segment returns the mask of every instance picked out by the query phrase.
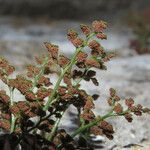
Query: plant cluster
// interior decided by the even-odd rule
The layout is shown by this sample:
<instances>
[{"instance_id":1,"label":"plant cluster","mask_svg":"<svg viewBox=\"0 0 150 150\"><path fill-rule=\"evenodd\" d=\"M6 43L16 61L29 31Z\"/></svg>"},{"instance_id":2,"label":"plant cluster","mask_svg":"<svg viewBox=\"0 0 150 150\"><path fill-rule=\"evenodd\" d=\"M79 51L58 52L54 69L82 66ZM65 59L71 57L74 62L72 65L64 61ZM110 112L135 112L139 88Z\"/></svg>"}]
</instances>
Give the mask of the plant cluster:
<instances>
[{"instance_id":1,"label":"plant cluster","mask_svg":"<svg viewBox=\"0 0 150 150\"><path fill-rule=\"evenodd\" d=\"M141 54L150 53L150 18L149 20L150 16L150 8L148 8L150 7L146 8L143 12L139 13L136 12L132 13L128 19L129 26L132 28L134 35L135 33L135 37L134 39L130 41L130 47L135 49L135 51L139 54Z\"/></svg>"},{"instance_id":2,"label":"plant cluster","mask_svg":"<svg viewBox=\"0 0 150 150\"><path fill-rule=\"evenodd\" d=\"M75 46L75 51L72 57L69 58L64 55L59 53L59 46L46 42L44 44L47 50L47 54L43 54L42 56L36 58L36 64L27 66L27 75L17 75L14 79L12 75L15 70L13 66L6 60L4 58L0 58L0 79L8 86L9 92L4 90L5 89L0 90L0 127L2 131L0 143L1 148L5 149L44 150L52 150L59 149L57 150L86 149L94 149L89 147L87 140L91 134L98 135L104 135L112 141L114 132L113 126L105 119L116 116L123 116L128 122L132 122L133 115L140 116L144 113L150 113L150 109L142 107L140 104L136 105L133 99L129 98L124 101L126 106L123 105L114 88L110 88L110 95L107 101L110 107L110 111L103 115L96 116L93 111L95 107L94 102L100 97L96 93L92 95L88 94L85 89L81 88L82 81L92 82L96 86L100 85L96 77L96 69L106 70L106 62L110 60L114 55L106 52L105 50L98 41L99 40L107 39L107 36L103 33L107 26L107 23L103 21L94 21L91 27L84 25L80 26L85 38L80 38L77 32L73 29L68 30L67 36L69 41ZM74 106L76 109L78 120L78 128L72 133L68 133L67 130L63 129L59 126L64 114L70 105ZM18 91L24 96L24 100L18 99L14 99L14 93ZM57 81L52 82L51 77L54 73L57 77Z\"/></svg>"}]
</instances>

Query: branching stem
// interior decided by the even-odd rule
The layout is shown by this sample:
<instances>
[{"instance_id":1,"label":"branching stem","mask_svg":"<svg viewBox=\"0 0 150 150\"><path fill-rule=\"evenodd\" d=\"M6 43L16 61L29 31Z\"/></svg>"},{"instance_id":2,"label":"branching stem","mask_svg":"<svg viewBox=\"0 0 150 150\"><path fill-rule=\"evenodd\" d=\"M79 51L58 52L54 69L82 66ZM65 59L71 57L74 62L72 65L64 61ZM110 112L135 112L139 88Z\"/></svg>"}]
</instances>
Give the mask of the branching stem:
<instances>
[{"instance_id":1,"label":"branching stem","mask_svg":"<svg viewBox=\"0 0 150 150\"><path fill-rule=\"evenodd\" d=\"M123 112L118 114L112 112L114 111L112 110L105 115L101 117L100 117L94 121L89 123L89 124L82 126L79 128L71 135L73 138L87 129L95 125L96 125L103 120L104 120L111 117L117 116L121 116L127 113L129 111L127 110Z\"/></svg>"},{"instance_id":2,"label":"branching stem","mask_svg":"<svg viewBox=\"0 0 150 150\"><path fill-rule=\"evenodd\" d=\"M74 63L76 59L77 54L80 52L81 48L77 48L75 53L71 60L70 64L66 66L67 67L63 70L62 71L59 77L53 90L46 104L43 109L46 111L46 109L47 111L51 103L52 102L57 90L58 90L60 84L66 72L71 69L74 64Z\"/></svg>"},{"instance_id":3,"label":"branching stem","mask_svg":"<svg viewBox=\"0 0 150 150\"><path fill-rule=\"evenodd\" d=\"M44 62L40 68L40 70L39 74L35 76L33 83L33 86L31 90L33 90L36 86L39 79L43 74L44 72L44 70L48 62L48 58L47 56Z\"/></svg>"},{"instance_id":4,"label":"branching stem","mask_svg":"<svg viewBox=\"0 0 150 150\"><path fill-rule=\"evenodd\" d=\"M76 51L72 58L70 62L64 69L64 71L63 69L59 77L53 90L48 100L43 109L43 110L47 111L45 110L48 110L49 107L54 98L55 95L57 91L64 76L67 71L70 70L75 63L76 62L76 58L78 54L82 49L83 48L87 46L89 39L93 37L95 34L96 33L93 33L89 35L86 39L84 43L83 47L76 48Z\"/></svg>"}]
</instances>

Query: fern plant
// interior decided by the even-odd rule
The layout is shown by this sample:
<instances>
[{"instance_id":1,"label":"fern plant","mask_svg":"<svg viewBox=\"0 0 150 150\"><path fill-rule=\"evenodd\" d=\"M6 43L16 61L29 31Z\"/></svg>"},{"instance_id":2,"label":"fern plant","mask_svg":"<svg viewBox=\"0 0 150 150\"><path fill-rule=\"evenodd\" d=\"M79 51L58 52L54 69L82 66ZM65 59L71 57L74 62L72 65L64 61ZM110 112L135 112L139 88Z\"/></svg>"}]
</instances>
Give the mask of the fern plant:
<instances>
[{"instance_id":1,"label":"fern plant","mask_svg":"<svg viewBox=\"0 0 150 150\"><path fill-rule=\"evenodd\" d=\"M73 29L68 30L67 36L69 41L75 46L74 54L70 59L64 55L59 53L59 46L46 42L44 44L47 50L47 53L35 58L36 60L36 65L31 64L27 66L27 73L24 75L16 75L15 79L12 76L15 70L13 66L5 59L1 57L0 60L0 78L7 86L9 90L9 93L2 89L0 91L0 127L2 132L0 142L1 149L5 149L42 150L52 150L59 149L57 150L86 149L94 149L87 144L88 137L92 134L105 136L111 140L113 139L114 130L112 125L107 120L108 118L118 116L124 117L128 122L132 122L133 115L140 116L144 113L150 114L150 109L143 107L139 104L135 104L133 98L125 99L124 102L126 106L122 105L122 102L115 89L111 88L110 89L109 97L107 101L111 110L104 115L99 114L97 117L93 111L95 108L94 101L99 99L99 95L96 93L92 95L88 94L85 89L82 89L81 85L83 80L92 82L96 86L100 85L96 77L96 71L94 68L101 70L106 70L106 62L110 60L114 55L110 53L108 54L98 41L101 40L108 39L104 32L107 26L106 22L97 20L93 22L91 27L82 24L80 28L85 37L84 39L80 38L77 32ZM66 131L66 129L61 129L60 122L64 114L71 105L75 107L76 109L78 120L78 128L72 133ZM14 99L14 93L19 91L24 96L24 100ZM57 81L52 81L51 77L54 73L57 77ZM90 53L86 50L90 49Z\"/></svg>"}]
</instances>

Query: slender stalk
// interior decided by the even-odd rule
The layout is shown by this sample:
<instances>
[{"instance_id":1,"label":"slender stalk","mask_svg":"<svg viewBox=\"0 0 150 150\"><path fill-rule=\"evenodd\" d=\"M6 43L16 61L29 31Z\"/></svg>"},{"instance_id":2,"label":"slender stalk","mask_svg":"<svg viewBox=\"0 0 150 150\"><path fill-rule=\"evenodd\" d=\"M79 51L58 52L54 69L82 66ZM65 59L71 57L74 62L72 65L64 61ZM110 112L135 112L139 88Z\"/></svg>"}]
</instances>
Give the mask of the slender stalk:
<instances>
[{"instance_id":1,"label":"slender stalk","mask_svg":"<svg viewBox=\"0 0 150 150\"><path fill-rule=\"evenodd\" d=\"M50 137L49 135L47 139L50 141L52 140L55 135L56 132L58 128L58 126L63 115L65 111L64 111L62 112L61 113L61 117L57 119L55 123L53 128L52 129L51 134L50 132Z\"/></svg>"},{"instance_id":2,"label":"slender stalk","mask_svg":"<svg viewBox=\"0 0 150 150\"><path fill-rule=\"evenodd\" d=\"M90 124L88 124L84 126L82 126L79 128L71 135L73 138L87 129L95 125L97 125L97 123L101 122L101 121L110 117L121 116L127 113L129 110L127 110L123 112L118 114L112 112L114 111L112 109L110 112L105 115L101 117L100 117L94 121L89 123Z\"/></svg>"},{"instance_id":3,"label":"slender stalk","mask_svg":"<svg viewBox=\"0 0 150 150\"><path fill-rule=\"evenodd\" d=\"M12 113L11 116L11 125L10 132L13 133L15 129L15 125L16 119L14 115ZM13 106L13 88L10 87L9 89L10 93L10 105Z\"/></svg>"},{"instance_id":4,"label":"slender stalk","mask_svg":"<svg viewBox=\"0 0 150 150\"><path fill-rule=\"evenodd\" d=\"M71 136L74 137L80 133L81 133L85 130L95 125L99 122L111 116L112 115L112 111L111 114L109 111L109 113L105 115L102 117L100 117L94 121L89 123L90 124L88 124L84 126L82 126L75 131Z\"/></svg>"},{"instance_id":5,"label":"slender stalk","mask_svg":"<svg viewBox=\"0 0 150 150\"><path fill-rule=\"evenodd\" d=\"M46 110L48 110L49 107L51 102L52 102L53 99L55 95L57 90L58 90L60 84L66 72L71 69L76 59L77 54L80 52L81 48L77 48L75 53L71 60L70 64L66 66L67 67L63 70L62 71L59 77L53 90L46 104L43 109Z\"/></svg>"},{"instance_id":6,"label":"slender stalk","mask_svg":"<svg viewBox=\"0 0 150 150\"><path fill-rule=\"evenodd\" d=\"M12 113L11 118L11 133L13 133L15 129L15 127L16 119L17 119Z\"/></svg>"},{"instance_id":7,"label":"slender stalk","mask_svg":"<svg viewBox=\"0 0 150 150\"><path fill-rule=\"evenodd\" d=\"M103 116L98 118L94 121L89 123L90 124L84 125L82 126L75 131L71 136L73 138L87 129L95 125L98 125L96 124L103 120L110 117L117 115L112 113L114 112L111 110L110 112ZM61 144L60 144L56 147L59 148L63 145Z\"/></svg>"},{"instance_id":8,"label":"slender stalk","mask_svg":"<svg viewBox=\"0 0 150 150\"><path fill-rule=\"evenodd\" d=\"M40 70L39 74L35 76L33 83L33 85L31 89L31 90L35 89L33 88L36 87L38 81L41 76L44 72L44 70L46 66L48 61L48 57L47 56L44 62L40 68Z\"/></svg>"}]
</instances>

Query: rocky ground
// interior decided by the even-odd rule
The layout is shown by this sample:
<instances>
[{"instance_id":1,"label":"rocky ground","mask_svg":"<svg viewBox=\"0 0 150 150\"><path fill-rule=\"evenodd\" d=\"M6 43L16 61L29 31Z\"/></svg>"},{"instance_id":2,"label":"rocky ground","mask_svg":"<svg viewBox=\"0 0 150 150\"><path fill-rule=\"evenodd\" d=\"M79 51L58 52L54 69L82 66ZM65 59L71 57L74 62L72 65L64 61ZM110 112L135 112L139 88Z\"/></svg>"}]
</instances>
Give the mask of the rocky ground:
<instances>
[{"instance_id":1,"label":"rocky ground","mask_svg":"<svg viewBox=\"0 0 150 150\"><path fill-rule=\"evenodd\" d=\"M128 28L122 28L118 25L110 26L111 27L107 30L108 36L108 40L102 42L102 45L111 51L115 51L119 55L107 64L109 69L106 71L98 71L97 75L100 81L100 87L95 87L90 83L87 84L83 82L82 86L87 88L87 90L91 93L95 92L100 93L101 97L99 101L96 102L97 106L96 113L104 113L108 108L105 100L108 95L108 89L111 87L116 88L123 101L124 97L133 97L136 102L150 107L149 99L150 99L149 92L150 94L150 55L138 55L132 50L128 49L128 43L129 39L133 36ZM59 45L63 53L70 55L73 53L72 45L66 40L65 34L67 28L74 27L78 29L78 22L62 21L53 22L42 20L31 20L25 19L25 21L21 19L17 20L13 18L0 18L0 55L5 57L17 67L17 71L22 71L26 64L33 61L33 56L43 52L44 52L44 46L41 44L45 41L49 41L54 42ZM113 141L108 141L107 139L100 137L96 138L103 142L101 143L102 149L111 150L111 149L118 150L129 150L133 149L150 150L150 125L149 127L150 118L147 116L142 116L144 117L137 118L129 125L124 118L118 118L115 120L109 120L115 127L116 133ZM70 119L66 113L63 123L62 121L63 126L67 126L71 123ZM4 85L0 84L0 86L1 87ZM133 146L137 144L137 147ZM74 125L71 126L75 127Z\"/></svg>"}]
</instances>

